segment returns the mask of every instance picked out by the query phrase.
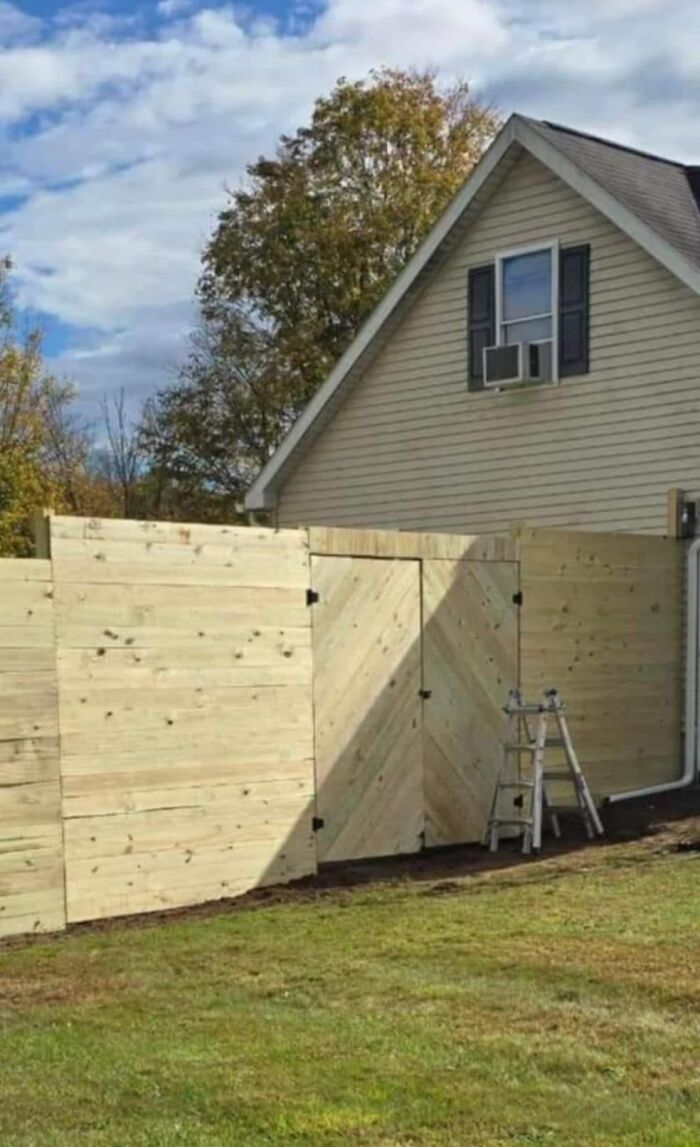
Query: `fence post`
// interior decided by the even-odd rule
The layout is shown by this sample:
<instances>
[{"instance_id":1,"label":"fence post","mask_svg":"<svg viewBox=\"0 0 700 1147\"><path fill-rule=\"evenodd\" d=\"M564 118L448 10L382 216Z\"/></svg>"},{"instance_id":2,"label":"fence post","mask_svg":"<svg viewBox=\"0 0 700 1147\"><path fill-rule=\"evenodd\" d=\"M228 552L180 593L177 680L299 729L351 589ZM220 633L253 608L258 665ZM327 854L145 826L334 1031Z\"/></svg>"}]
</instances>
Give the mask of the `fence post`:
<instances>
[{"instance_id":1,"label":"fence post","mask_svg":"<svg viewBox=\"0 0 700 1147\"><path fill-rule=\"evenodd\" d=\"M47 508L43 508L36 512L32 520L32 529L34 541L35 555L36 559L50 559L51 555L50 526L50 518L53 510Z\"/></svg>"}]
</instances>

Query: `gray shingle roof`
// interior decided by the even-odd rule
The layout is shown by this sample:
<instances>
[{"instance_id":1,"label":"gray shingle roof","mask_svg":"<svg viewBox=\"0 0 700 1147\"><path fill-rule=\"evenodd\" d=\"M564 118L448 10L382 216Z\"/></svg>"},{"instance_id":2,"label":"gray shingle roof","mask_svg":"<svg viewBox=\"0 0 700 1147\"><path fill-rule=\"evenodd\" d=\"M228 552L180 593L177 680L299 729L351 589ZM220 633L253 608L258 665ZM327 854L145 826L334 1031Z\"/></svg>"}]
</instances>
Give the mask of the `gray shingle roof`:
<instances>
[{"instance_id":1,"label":"gray shingle roof","mask_svg":"<svg viewBox=\"0 0 700 1147\"><path fill-rule=\"evenodd\" d=\"M696 198L699 182L697 169L543 121L520 117L579 168L613 196L696 266L700 267L700 212Z\"/></svg>"}]
</instances>

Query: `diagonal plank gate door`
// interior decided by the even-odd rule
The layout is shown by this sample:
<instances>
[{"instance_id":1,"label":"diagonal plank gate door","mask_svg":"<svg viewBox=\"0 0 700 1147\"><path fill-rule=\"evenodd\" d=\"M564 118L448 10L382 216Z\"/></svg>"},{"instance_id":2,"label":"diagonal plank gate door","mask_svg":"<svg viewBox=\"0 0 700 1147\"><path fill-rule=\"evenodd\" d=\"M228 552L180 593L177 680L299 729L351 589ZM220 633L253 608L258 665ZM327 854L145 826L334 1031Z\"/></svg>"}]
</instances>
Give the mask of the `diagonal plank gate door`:
<instances>
[{"instance_id":1,"label":"diagonal plank gate door","mask_svg":"<svg viewBox=\"0 0 700 1147\"><path fill-rule=\"evenodd\" d=\"M321 862L418 851L423 827L422 771L420 606L420 566L418 561L312 556L312 584L319 597L313 609L314 704L317 812L323 824L318 833L318 857Z\"/></svg>"},{"instance_id":2,"label":"diagonal plank gate door","mask_svg":"<svg viewBox=\"0 0 700 1147\"><path fill-rule=\"evenodd\" d=\"M425 844L431 846L477 841L481 835L496 771L501 766L505 718L503 710L508 690L518 684L518 610L513 597L518 591L518 565L514 562L495 562L433 560L423 562L423 648L425 685L432 693L424 708L424 748Z\"/></svg>"},{"instance_id":3,"label":"diagonal plank gate door","mask_svg":"<svg viewBox=\"0 0 700 1147\"><path fill-rule=\"evenodd\" d=\"M518 611L514 599L518 586L518 566L515 562L394 559L312 556L312 584L319 597L313 608L315 743L319 863L419 851L420 847L478 840L501 752L505 694L518 680Z\"/></svg>"}]
</instances>

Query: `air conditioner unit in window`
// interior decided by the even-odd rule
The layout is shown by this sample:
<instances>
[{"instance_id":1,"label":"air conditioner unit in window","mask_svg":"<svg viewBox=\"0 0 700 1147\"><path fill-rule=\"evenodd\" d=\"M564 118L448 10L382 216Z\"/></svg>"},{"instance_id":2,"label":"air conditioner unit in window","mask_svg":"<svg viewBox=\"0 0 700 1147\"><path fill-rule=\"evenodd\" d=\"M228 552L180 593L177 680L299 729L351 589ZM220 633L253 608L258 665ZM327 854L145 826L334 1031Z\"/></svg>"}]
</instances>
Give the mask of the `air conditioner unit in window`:
<instances>
[{"instance_id":1,"label":"air conditioner unit in window","mask_svg":"<svg viewBox=\"0 0 700 1147\"><path fill-rule=\"evenodd\" d=\"M552 343L550 340L536 343L518 343L484 348L484 386L493 389L534 381L547 381L552 379Z\"/></svg>"}]
</instances>

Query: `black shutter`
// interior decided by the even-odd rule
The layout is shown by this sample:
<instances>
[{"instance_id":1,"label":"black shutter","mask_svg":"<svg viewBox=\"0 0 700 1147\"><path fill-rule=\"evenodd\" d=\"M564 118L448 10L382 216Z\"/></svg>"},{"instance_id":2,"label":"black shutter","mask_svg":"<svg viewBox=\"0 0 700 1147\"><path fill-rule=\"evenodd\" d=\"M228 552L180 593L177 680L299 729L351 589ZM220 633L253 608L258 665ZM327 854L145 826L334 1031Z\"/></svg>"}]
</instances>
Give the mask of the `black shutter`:
<instances>
[{"instance_id":1,"label":"black shutter","mask_svg":"<svg viewBox=\"0 0 700 1147\"><path fill-rule=\"evenodd\" d=\"M589 277L590 245L561 249L559 269L559 373L560 377L589 373Z\"/></svg>"},{"instance_id":2,"label":"black shutter","mask_svg":"<svg viewBox=\"0 0 700 1147\"><path fill-rule=\"evenodd\" d=\"M495 344L495 268L492 263L481 267L471 268L468 273L468 385L470 390L481 390L484 384L483 363L483 352L484 348Z\"/></svg>"}]
</instances>

